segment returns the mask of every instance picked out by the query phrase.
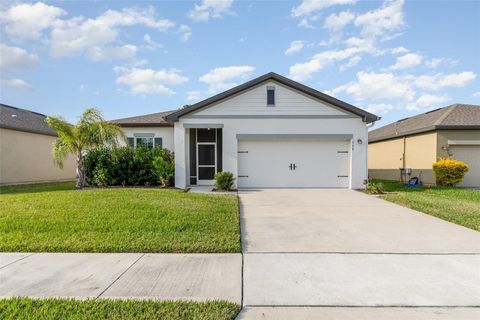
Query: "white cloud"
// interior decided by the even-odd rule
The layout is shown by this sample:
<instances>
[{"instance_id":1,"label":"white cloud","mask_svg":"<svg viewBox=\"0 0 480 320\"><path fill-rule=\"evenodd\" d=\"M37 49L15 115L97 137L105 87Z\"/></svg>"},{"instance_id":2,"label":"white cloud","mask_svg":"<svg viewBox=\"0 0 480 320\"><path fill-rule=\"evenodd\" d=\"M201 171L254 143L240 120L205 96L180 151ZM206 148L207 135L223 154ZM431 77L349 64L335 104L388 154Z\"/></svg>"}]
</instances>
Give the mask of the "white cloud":
<instances>
[{"instance_id":1,"label":"white cloud","mask_svg":"<svg viewBox=\"0 0 480 320\"><path fill-rule=\"evenodd\" d=\"M191 29L189 26L185 25L180 25L179 29L178 30L179 35L180 33L180 37L183 42L187 42L190 38L192 35Z\"/></svg>"},{"instance_id":2,"label":"white cloud","mask_svg":"<svg viewBox=\"0 0 480 320\"><path fill-rule=\"evenodd\" d=\"M312 73L318 72L322 69L327 66L332 65L336 62L343 61L351 58L358 55L358 54L369 50L369 47L351 47L341 50L329 50L321 52L315 55L309 60L303 63L297 63L289 68L290 77L296 80L300 81L309 79Z\"/></svg>"},{"instance_id":3,"label":"white cloud","mask_svg":"<svg viewBox=\"0 0 480 320\"><path fill-rule=\"evenodd\" d=\"M33 66L38 60L38 56L35 54L30 54L24 49L18 47L14 47L10 46L0 43L0 55L1 57L0 62L0 66L4 72L5 70L9 71L13 71L19 68L27 68Z\"/></svg>"},{"instance_id":4,"label":"white cloud","mask_svg":"<svg viewBox=\"0 0 480 320\"><path fill-rule=\"evenodd\" d=\"M294 40L296 41L292 41L289 47L285 52L285 55L290 55L300 51L305 47L305 42L300 40Z\"/></svg>"},{"instance_id":5,"label":"white cloud","mask_svg":"<svg viewBox=\"0 0 480 320\"><path fill-rule=\"evenodd\" d=\"M433 76L429 75L413 75L397 76L391 73L379 73L362 71L356 74L356 80L336 88L331 91L335 95L342 92L353 96L357 102L362 101L376 101L380 100L397 101L397 106L411 110L423 110L440 105L449 100L447 94L439 95L429 94L428 90L433 91L448 87L460 87L466 85L475 79L476 75L472 72L468 71L456 74L438 74ZM418 88L427 92L417 92Z\"/></svg>"},{"instance_id":6,"label":"white cloud","mask_svg":"<svg viewBox=\"0 0 480 320\"><path fill-rule=\"evenodd\" d=\"M444 95L441 96L428 94L423 94L412 103L407 104L406 109L411 110L423 110L438 106L439 105L444 104L445 102L449 100L448 96Z\"/></svg>"},{"instance_id":7,"label":"white cloud","mask_svg":"<svg viewBox=\"0 0 480 320\"><path fill-rule=\"evenodd\" d=\"M105 61L121 59L126 59L135 57L137 51L137 47L133 45L126 45L118 47L96 46L91 48L86 52L86 56L89 60L94 61Z\"/></svg>"},{"instance_id":8,"label":"white cloud","mask_svg":"<svg viewBox=\"0 0 480 320\"><path fill-rule=\"evenodd\" d=\"M58 20L54 23L51 35L51 46L50 51L52 56L57 57L65 57L85 54L88 58L97 57L96 52L102 51L103 47L111 47L103 51L113 50L118 53L115 57L122 58L131 56L127 53L132 53L133 45L125 46L112 46L111 44L115 43L119 34L119 27L138 25L143 25L160 31L164 31L174 26L174 23L167 19L156 19L154 9L151 7L145 9L135 8L125 8L120 11L110 10L107 11L95 19L87 19L83 17L77 17L67 20Z\"/></svg>"},{"instance_id":9,"label":"white cloud","mask_svg":"<svg viewBox=\"0 0 480 320\"><path fill-rule=\"evenodd\" d=\"M466 72L448 74L422 75L417 77L413 77L413 81L414 85L422 89L430 90L434 91L439 90L446 87L463 87L467 85L475 79L477 75L471 71L464 71Z\"/></svg>"},{"instance_id":10,"label":"white cloud","mask_svg":"<svg viewBox=\"0 0 480 320\"><path fill-rule=\"evenodd\" d=\"M3 12L0 13L0 22L5 25L4 27L5 33L14 38L20 39L41 38L41 31L51 26L57 18L66 14L66 13L63 9L53 6L47 5L41 2L39 2L32 4L24 3L11 6Z\"/></svg>"},{"instance_id":11,"label":"white cloud","mask_svg":"<svg viewBox=\"0 0 480 320\"><path fill-rule=\"evenodd\" d=\"M439 66L443 59L439 58L433 58L426 61L425 64L428 68L432 68L433 69Z\"/></svg>"},{"instance_id":12,"label":"white cloud","mask_svg":"<svg viewBox=\"0 0 480 320\"><path fill-rule=\"evenodd\" d=\"M188 13L188 17L195 22L205 22L213 18L219 18L226 14L232 14L231 7L233 3L233 0L202 0L200 4L196 4L192 10Z\"/></svg>"},{"instance_id":13,"label":"white cloud","mask_svg":"<svg viewBox=\"0 0 480 320\"><path fill-rule=\"evenodd\" d=\"M378 104L370 104L364 109L367 111L374 114L386 114L394 109L394 106L390 104L380 103Z\"/></svg>"},{"instance_id":14,"label":"white cloud","mask_svg":"<svg viewBox=\"0 0 480 320\"><path fill-rule=\"evenodd\" d=\"M398 70L410 68L420 65L422 63L423 57L420 55L413 53L409 53L404 55L396 58L396 63L390 67L393 70Z\"/></svg>"},{"instance_id":15,"label":"white cloud","mask_svg":"<svg viewBox=\"0 0 480 320\"><path fill-rule=\"evenodd\" d=\"M333 90L334 93L345 92L354 96L357 101L371 99L375 100L379 99L392 100L403 100L412 101L415 95L415 92L411 86L406 82L390 73L383 73L367 72L361 71L356 74L357 79L356 80L339 87Z\"/></svg>"},{"instance_id":16,"label":"white cloud","mask_svg":"<svg viewBox=\"0 0 480 320\"><path fill-rule=\"evenodd\" d=\"M0 43L0 77L2 84L7 86L19 88L24 89L30 89L31 87L27 82L21 79L17 78L17 74L20 69L24 69L29 68L35 65L38 61L38 55L29 53L24 49L17 47L8 46Z\"/></svg>"},{"instance_id":17,"label":"white cloud","mask_svg":"<svg viewBox=\"0 0 480 320\"><path fill-rule=\"evenodd\" d=\"M396 32L398 32L405 26L403 8L404 0L395 0L393 1L386 1L379 9L368 11L367 13L359 15L355 18L354 24L361 28L361 35L368 38L377 38L388 39L394 37Z\"/></svg>"},{"instance_id":18,"label":"white cloud","mask_svg":"<svg viewBox=\"0 0 480 320\"><path fill-rule=\"evenodd\" d=\"M336 5L344 5L353 4L357 2L357 0L303 0L300 5L292 9L292 16L297 17L307 16L322 10L329 7Z\"/></svg>"},{"instance_id":19,"label":"white cloud","mask_svg":"<svg viewBox=\"0 0 480 320\"><path fill-rule=\"evenodd\" d=\"M298 26L309 28L313 28L311 23L319 19L318 13L322 10L329 7L337 5L349 5L353 4L357 2L357 0L303 0L301 4L296 7L292 8L292 16L302 18Z\"/></svg>"},{"instance_id":20,"label":"white cloud","mask_svg":"<svg viewBox=\"0 0 480 320\"><path fill-rule=\"evenodd\" d=\"M167 86L181 84L189 80L188 78L180 75L178 70L163 70L165 69L158 70L135 68L119 67L115 67L114 71L118 76L115 83L127 85L129 87L132 94L149 94L172 95L176 93Z\"/></svg>"},{"instance_id":21,"label":"white cloud","mask_svg":"<svg viewBox=\"0 0 480 320\"><path fill-rule=\"evenodd\" d=\"M409 51L408 49L402 46L398 47L396 47L392 49L391 48L391 53L395 55L396 54L401 54L408 53Z\"/></svg>"},{"instance_id":22,"label":"white cloud","mask_svg":"<svg viewBox=\"0 0 480 320\"><path fill-rule=\"evenodd\" d=\"M324 28L328 29L333 32L338 32L344 27L351 22L352 22L355 16L351 13L346 11L343 11L338 14L332 14L328 16L325 20L324 24Z\"/></svg>"},{"instance_id":23,"label":"white cloud","mask_svg":"<svg viewBox=\"0 0 480 320\"><path fill-rule=\"evenodd\" d=\"M340 71L343 71L354 66L358 64L362 59L360 56L355 56L351 58L350 58L347 63L340 66Z\"/></svg>"},{"instance_id":24,"label":"white cloud","mask_svg":"<svg viewBox=\"0 0 480 320\"><path fill-rule=\"evenodd\" d=\"M22 79L10 78L11 79L1 78L0 81L2 85L16 88L21 89L25 89L29 90L32 89L31 85Z\"/></svg>"},{"instance_id":25,"label":"white cloud","mask_svg":"<svg viewBox=\"0 0 480 320\"><path fill-rule=\"evenodd\" d=\"M233 87L239 83L235 82L238 80L244 80L248 79L255 68L251 66L230 66L228 67L224 67L214 68L204 75L200 77L200 81L207 83L209 86L208 92L213 93L225 90Z\"/></svg>"},{"instance_id":26,"label":"white cloud","mask_svg":"<svg viewBox=\"0 0 480 320\"><path fill-rule=\"evenodd\" d=\"M162 48L162 45L153 40L151 36L149 34L145 34L143 38L143 39L146 44L146 46L145 47L150 50L154 50L158 48Z\"/></svg>"},{"instance_id":27,"label":"white cloud","mask_svg":"<svg viewBox=\"0 0 480 320\"><path fill-rule=\"evenodd\" d=\"M471 95L474 97L480 97L480 91L476 91L478 92L475 92Z\"/></svg>"},{"instance_id":28,"label":"white cloud","mask_svg":"<svg viewBox=\"0 0 480 320\"><path fill-rule=\"evenodd\" d=\"M187 91L187 100L192 100L197 101L201 99L202 97L202 92L200 91Z\"/></svg>"}]
</instances>

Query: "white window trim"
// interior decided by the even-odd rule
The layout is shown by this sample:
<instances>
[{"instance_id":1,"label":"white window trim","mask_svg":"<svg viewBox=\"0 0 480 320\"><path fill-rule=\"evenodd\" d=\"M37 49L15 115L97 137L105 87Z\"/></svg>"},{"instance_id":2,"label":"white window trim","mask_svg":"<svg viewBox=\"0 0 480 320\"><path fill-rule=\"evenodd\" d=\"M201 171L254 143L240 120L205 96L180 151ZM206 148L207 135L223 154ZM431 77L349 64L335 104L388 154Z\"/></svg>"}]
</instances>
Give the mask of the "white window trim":
<instances>
[{"instance_id":1,"label":"white window trim","mask_svg":"<svg viewBox=\"0 0 480 320\"><path fill-rule=\"evenodd\" d=\"M137 148L137 139L140 138L151 138L152 140L152 147L155 147L155 138L156 138L155 134L147 133L134 133L133 137L134 139L134 148Z\"/></svg>"}]
</instances>

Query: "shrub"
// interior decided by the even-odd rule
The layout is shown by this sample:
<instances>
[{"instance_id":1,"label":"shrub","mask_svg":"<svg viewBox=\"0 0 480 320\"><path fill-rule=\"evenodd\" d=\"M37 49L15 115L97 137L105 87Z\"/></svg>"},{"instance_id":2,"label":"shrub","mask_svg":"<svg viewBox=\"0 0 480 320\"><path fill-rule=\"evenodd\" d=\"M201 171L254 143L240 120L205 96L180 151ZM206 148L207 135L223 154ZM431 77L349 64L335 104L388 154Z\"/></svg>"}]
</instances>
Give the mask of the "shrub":
<instances>
[{"instance_id":1,"label":"shrub","mask_svg":"<svg viewBox=\"0 0 480 320\"><path fill-rule=\"evenodd\" d=\"M447 186L453 186L462 181L466 172L468 172L468 166L463 162L454 159L448 158L441 158L432 165L433 170L435 174L437 184Z\"/></svg>"},{"instance_id":2,"label":"shrub","mask_svg":"<svg viewBox=\"0 0 480 320\"><path fill-rule=\"evenodd\" d=\"M107 178L106 169L102 167L96 167L94 170L92 180L92 184L98 186L107 186L109 182L109 181Z\"/></svg>"},{"instance_id":3,"label":"shrub","mask_svg":"<svg viewBox=\"0 0 480 320\"><path fill-rule=\"evenodd\" d=\"M233 189L234 183L234 177L233 173L229 172L219 172L215 174L215 185L216 189L228 191Z\"/></svg>"},{"instance_id":4,"label":"shrub","mask_svg":"<svg viewBox=\"0 0 480 320\"><path fill-rule=\"evenodd\" d=\"M169 157L166 153L162 156L158 156L153 159L152 164L154 168L158 180L160 184L164 187L171 185L173 183L174 175L174 164L173 157Z\"/></svg>"},{"instance_id":5,"label":"shrub","mask_svg":"<svg viewBox=\"0 0 480 320\"><path fill-rule=\"evenodd\" d=\"M384 185L380 182L378 182L368 181L367 187L364 189L365 193L372 194L381 194L385 193L385 189Z\"/></svg>"},{"instance_id":6,"label":"shrub","mask_svg":"<svg viewBox=\"0 0 480 320\"><path fill-rule=\"evenodd\" d=\"M158 148L158 147L150 149L144 148L117 147L113 148L103 148L91 150L86 154L84 162L87 185L130 185L134 186L143 185L157 185L159 180L153 162L158 157L162 157L170 166L171 173L170 184L173 180L173 162L174 156L172 152L166 149Z\"/></svg>"}]
</instances>

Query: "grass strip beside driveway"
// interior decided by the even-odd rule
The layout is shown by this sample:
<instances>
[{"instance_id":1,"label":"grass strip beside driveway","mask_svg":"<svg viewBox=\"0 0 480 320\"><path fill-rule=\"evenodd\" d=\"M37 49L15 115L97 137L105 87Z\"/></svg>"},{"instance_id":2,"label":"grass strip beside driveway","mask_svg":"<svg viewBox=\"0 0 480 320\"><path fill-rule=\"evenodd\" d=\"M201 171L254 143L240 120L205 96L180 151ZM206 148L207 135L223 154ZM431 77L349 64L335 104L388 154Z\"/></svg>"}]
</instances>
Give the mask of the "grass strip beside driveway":
<instances>
[{"instance_id":1,"label":"grass strip beside driveway","mask_svg":"<svg viewBox=\"0 0 480 320\"><path fill-rule=\"evenodd\" d=\"M386 191L394 193L382 195L381 198L442 219L451 222L470 228L474 230L480 231L480 190L476 190L456 187L425 187L409 188L399 182L395 181L375 180L375 182L381 182L384 186Z\"/></svg>"},{"instance_id":2,"label":"grass strip beside driveway","mask_svg":"<svg viewBox=\"0 0 480 320\"><path fill-rule=\"evenodd\" d=\"M178 301L163 301L161 302L149 300L115 300L101 299L95 300L51 299L12 298L0 300L0 319L76 319L158 319L167 320L188 319L211 320L234 319L241 308L237 305L229 302L221 301L198 302Z\"/></svg>"},{"instance_id":3,"label":"grass strip beside driveway","mask_svg":"<svg viewBox=\"0 0 480 320\"><path fill-rule=\"evenodd\" d=\"M187 193L182 190L147 188L123 188L80 190L68 190L68 184L56 184L57 189L48 184L41 186L19 186L17 190L11 187L1 187L0 204L0 251L7 252L152 252L177 253L227 253L240 252L240 239L238 205L238 198L233 195L214 195Z\"/></svg>"}]
</instances>

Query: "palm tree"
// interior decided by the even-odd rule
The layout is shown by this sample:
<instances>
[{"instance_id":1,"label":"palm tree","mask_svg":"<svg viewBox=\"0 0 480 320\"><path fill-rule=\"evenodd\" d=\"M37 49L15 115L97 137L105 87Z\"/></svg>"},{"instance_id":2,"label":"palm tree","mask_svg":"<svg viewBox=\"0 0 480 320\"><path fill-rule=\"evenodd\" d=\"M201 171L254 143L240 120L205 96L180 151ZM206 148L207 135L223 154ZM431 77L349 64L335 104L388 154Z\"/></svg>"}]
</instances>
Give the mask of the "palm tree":
<instances>
[{"instance_id":1,"label":"palm tree","mask_svg":"<svg viewBox=\"0 0 480 320\"><path fill-rule=\"evenodd\" d=\"M116 146L119 138L125 141L126 139L122 130L117 126L104 120L100 112L94 108L87 108L83 113L76 125L71 124L61 118L48 116L45 120L49 127L56 131L58 137L53 144L52 153L55 164L62 168L65 160L70 153L76 156L77 166L76 173L77 179L76 188L81 189L84 187L85 179L83 158L84 152L90 149L106 146Z\"/></svg>"}]
</instances>

